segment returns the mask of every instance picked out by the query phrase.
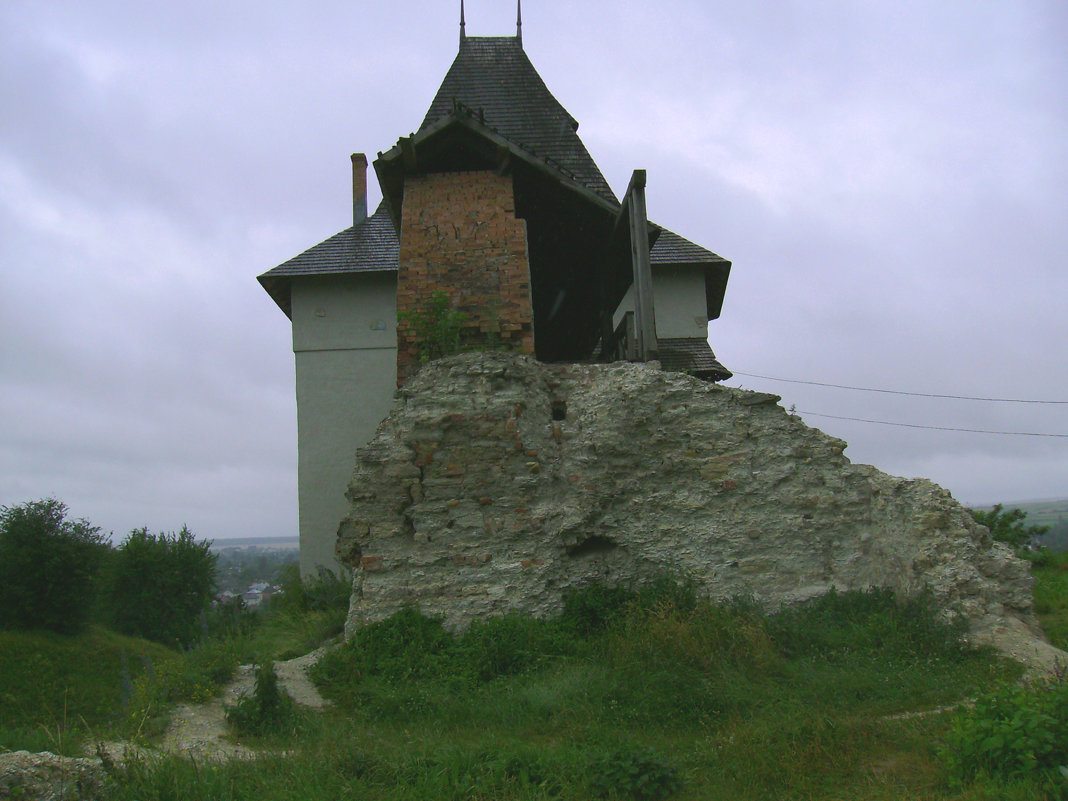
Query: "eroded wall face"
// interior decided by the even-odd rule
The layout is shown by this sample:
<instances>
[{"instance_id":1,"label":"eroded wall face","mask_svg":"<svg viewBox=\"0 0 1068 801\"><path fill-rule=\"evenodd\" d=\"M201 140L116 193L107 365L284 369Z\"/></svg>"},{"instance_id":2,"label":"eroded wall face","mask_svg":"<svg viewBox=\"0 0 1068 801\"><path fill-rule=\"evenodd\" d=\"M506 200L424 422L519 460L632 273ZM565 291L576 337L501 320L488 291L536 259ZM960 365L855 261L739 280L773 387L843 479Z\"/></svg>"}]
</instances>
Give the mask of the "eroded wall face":
<instances>
[{"instance_id":1,"label":"eroded wall face","mask_svg":"<svg viewBox=\"0 0 1068 801\"><path fill-rule=\"evenodd\" d=\"M351 507L338 535L338 558L356 569L349 631L412 604L460 629L475 618L519 612L548 618L560 612L567 591L593 582L632 584L666 574L688 579L712 598L750 597L771 609L830 591L886 586L905 596L925 589L946 609L965 615L976 632L1032 626L1030 566L1001 544L943 489L928 481L897 478L848 460L844 442L809 427L779 405L777 396L721 387L647 365L553 365L506 353L470 353L431 363L399 391L403 398L366 447L358 451L349 492Z\"/></svg>"},{"instance_id":2,"label":"eroded wall face","mask_svg":"<svg viewBox=\"0 0 1068 801\"><path fill-rule=\"evenodd\" d=\"M427 341L426 326L418 322L437 292L444 294L448 311L462 314L461 338L464 344L486 344L527 354L535 353L526 222L516 217L512 178L487 171L415 175L406 179L401 224L397 298L397 383L402 384L419 366L436 343Z\"/></svg>"}]
</instances>

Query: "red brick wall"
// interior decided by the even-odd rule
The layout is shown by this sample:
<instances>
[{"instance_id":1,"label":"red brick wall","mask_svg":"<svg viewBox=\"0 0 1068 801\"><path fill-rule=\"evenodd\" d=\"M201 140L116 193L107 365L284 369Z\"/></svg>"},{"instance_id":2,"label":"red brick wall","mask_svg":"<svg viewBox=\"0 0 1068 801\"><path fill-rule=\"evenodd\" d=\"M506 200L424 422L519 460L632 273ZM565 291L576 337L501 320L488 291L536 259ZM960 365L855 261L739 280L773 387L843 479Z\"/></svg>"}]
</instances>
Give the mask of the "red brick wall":
<instances>
[{"instance_id":1,"label":"red brick wall","mask_svg":"<svg viewBox=\"0 0 1068 801\"><path fill-rule=\"evenodd\" d=\"M419 340L407 315L422 309L436 290L447 294L452 309L465 313L464 340L470 343L485 342L532 355L534 351L531 294L525 221L515 218L512 178L487 171L422 175L406 178L401 223L397 301L398 385L419 367Z\"/></svg>"}]
</instances>

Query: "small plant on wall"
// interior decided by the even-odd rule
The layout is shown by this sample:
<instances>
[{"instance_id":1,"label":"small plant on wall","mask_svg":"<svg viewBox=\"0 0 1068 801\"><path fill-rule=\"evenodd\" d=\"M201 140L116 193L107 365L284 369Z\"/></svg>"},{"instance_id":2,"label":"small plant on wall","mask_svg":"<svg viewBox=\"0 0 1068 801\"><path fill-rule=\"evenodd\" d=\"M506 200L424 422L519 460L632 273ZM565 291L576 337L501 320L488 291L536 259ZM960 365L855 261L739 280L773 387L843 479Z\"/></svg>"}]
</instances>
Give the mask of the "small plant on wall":
<instances>
[{"instance_id":1,"label":"small plant on wall","mask_svg":"<svg viewBox=\"0 0 1068 801\"><path fill-rule=\"evenodd\" d=\"M418 348L418 361L423 363L466 350L464 330L469 318L467 314L452 307L450 298L445 292L437 290L416 310L398 313L398 321L410 329L412 337Z\"/></svg>"}]
</instances>

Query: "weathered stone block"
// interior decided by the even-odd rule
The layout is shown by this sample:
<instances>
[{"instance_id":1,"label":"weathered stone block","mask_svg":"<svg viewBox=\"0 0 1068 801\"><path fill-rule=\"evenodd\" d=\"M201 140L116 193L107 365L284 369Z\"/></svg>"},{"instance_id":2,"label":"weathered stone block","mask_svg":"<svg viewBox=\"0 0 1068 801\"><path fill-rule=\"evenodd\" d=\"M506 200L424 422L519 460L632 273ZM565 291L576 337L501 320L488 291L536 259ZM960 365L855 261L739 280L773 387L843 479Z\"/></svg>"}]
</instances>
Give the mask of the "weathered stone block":
<instances>
[{"instance_id":1,"label":"weathered stone block","mask_svg":"<svg viewBox=\"0 0 1068 801\"><path fill-rule=\"evenodd\" d=\"M386 616L412 600L459 628L475 617L515 610L545 616L559 612L566 590L592 582L642 582L667 572L693 581L712 599L748 595L770 608L827 590L886 586L903 595L927 589L949 614L966 615L976 635L1017 624L1034 633L1028 565L990 537L946 491L927 481L898 479L843 457L844 443L805 425L777 405L778 397L715 386L646 365L547 365L514 353L468 353L428 364L400 391L397 407L356 459L349 517L339 530L338 555L358 573L347 628ZM420 470L413 465L413 442L434 444L435 461ZM420 491L397 485L398 476L412 476ZM396 536L411 524L413 536Z\"/></svg>"}]
</instances>

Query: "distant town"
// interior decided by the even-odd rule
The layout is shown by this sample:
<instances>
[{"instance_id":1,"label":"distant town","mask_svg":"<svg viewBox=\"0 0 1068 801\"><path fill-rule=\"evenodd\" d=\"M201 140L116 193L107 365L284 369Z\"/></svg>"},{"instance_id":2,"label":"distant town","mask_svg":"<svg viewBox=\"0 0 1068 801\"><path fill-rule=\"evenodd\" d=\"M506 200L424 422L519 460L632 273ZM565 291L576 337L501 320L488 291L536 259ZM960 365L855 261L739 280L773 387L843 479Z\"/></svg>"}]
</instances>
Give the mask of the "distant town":
<instances>
[{"instance_id":1,"label":"distant town","mask_svg":"<svg viewBox=\"0 0 1068 801\"><path fill-rule=\"evenodd\" d=\"M272 596L280 593L287 577L293 578L299 569L299 544L297 538L239 538L213 541L212 550L217 556L217 582L215 598L219 603L229 603L240 596L247 608L254 609L269 601Z\"/></svg>"},{"instance_id":2,"label":"distant town","mask_svg":"<svg viewBox=\"0 0 1068 801\"><path fill-rule=\"evenodd\" d=\"M233 549L258 548L271 550L276 549L299 550L299 538L295 537L252 537L219 539L212 541L212 551L219 551Z\"/></svg>"}]
</instances>

